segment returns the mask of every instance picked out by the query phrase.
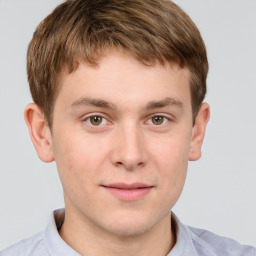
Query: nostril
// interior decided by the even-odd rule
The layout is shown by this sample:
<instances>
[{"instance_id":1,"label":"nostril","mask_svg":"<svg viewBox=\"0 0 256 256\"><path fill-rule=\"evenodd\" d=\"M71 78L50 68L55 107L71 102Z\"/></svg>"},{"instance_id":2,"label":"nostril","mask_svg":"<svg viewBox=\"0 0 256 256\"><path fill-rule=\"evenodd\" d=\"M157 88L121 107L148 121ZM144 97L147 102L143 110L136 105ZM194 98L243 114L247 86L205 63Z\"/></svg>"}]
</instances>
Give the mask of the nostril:
<instances>
[{"instance_id":1,"label":"nostril","mask_svg":"<svg viewBox=\"0 0 256 256\"><path fill-rule=\"evenodd\" d=\"M141 167L144 166L144 162L141 162L143 161L137 163L137 164L126 163L121 161L117 161L115 164L116 167L121 167L123 166L127 168L128 169L133 169L137 167Z\"/></svg>"},{"instance_id":2,"label":"nostril","mask_svg":"<svg viewBox=\"0 0 256 256\"><path fill-rule=\"evenodd\" d=\"M118 166L123 165L123 163L119 161L120 162L116 162L117 167Z\"/></svg>"}]
</instances>

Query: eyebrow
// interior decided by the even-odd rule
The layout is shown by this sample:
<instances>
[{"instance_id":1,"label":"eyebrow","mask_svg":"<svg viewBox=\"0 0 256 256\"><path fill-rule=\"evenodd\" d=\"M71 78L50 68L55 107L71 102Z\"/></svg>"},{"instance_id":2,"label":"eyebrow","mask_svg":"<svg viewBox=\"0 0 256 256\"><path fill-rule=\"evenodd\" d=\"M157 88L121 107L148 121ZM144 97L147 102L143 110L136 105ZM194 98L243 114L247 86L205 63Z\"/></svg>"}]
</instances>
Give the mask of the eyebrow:
<instances>
[{"instance_id":1,"label":"eyebrow","mask_svg":"<svg viewBox=\"0 0 256 256\"><path fill-rule=\"evenodd\" d=\"M117 106L115 104L102 99L92 98L88 98L85 97L81 98L72 103L71 107L74 108L82 106L92 106L100 108L104 108L108 109L117 110ZM159 108L162 108L168 106L176 106L182 108L183 108L183 103L179 100L180 99L167 97L167 98L164 99L159 101L152 101L147 104L145 108L147 111L152 110Z\"/></svg>"},{"instance_id":2,"label":"eyebrow","mask_svg":"<svg viewBox=\"0 0 256 256\"><path fill-rule=\"evenodd\" d=\"M85 106L92 106L100 108L113 109L117 109L117 106L114 104L110 102L106 101L102 99L90 98L83 98L85 97L81 98L72 103L71 107L74 108L74 107Z\"/></svg>"},{"instance_id":3,"label":"eyebrow","mask_svg":"<svg viewBox=\"0 0 256 256\"><path fill-rule=\"evenodd\" d=\"M146 110L151 110L159 108L162 108L168 106L176 106L182 108L183 108L183 104L179 99L175 98L172 98L168 97L164 99L159 101L155 101L149 102L146 106Z\"/></svg>"}]
</instances>

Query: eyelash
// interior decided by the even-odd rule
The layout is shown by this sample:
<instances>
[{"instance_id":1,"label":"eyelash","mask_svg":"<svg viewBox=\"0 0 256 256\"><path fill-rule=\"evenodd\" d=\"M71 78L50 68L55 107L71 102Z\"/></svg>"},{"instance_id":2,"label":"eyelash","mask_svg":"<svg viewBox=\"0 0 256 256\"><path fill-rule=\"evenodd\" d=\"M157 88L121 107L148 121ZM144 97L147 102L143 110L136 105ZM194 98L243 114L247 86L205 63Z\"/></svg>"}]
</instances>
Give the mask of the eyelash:
<instances>
[{"instance_id":1,"label":"eyelash","mask_svg":"<svg viewBox=\"0 0 256 256\"><path fill-rule=\"evenodd\" d=\"M99 127L109 124L107 123L111 123L105 117L100 114L99 115L95 114L93 115L88 116L82 120L84 121L90 125L90 126L95 127ZM146 123L148 123L148 122L152 125L157 127L158 126L160 127L165 125L172 120L171 118L167 117L164 115L158 114L156 114L147 119ZM105 121L102 124L102 121L99 125L95 125L91 123L92 118L100 118ZM159 124L158 125L153 123L153 118L163 118L163 122Z\"/></svg>"},{"instance_id":2,"label":"eyelash","mask_svg":"<svg viewBox=\"0 0 256 256\"><path fill-rule=\"evenodd\" d=\"M83 120L88 123L89 123L89 125L97 127L102 126L102 122L98 125L94 125L91 123L91 119L94 118L102 118L100 119L105 120L104 124L103 125L107 123L108 123L107 119L104 117L100 115L92 115L87 117Z\"/></svg>"},{"instance_id":3,"label":"eyelash","mask_svg":"<svg viewBox=\"0 0 256 256\"><path fill-rule=\"evenodd\" d=\"M151 120L151 124L155 126L162 126L168 123L169 121L170 123L170 118L167 117L163 115L153 115L155 116L151 116L148 120L148 121ZM153 123L153 118L162 118L163 119L163 123L158 124L158 125Z\"/></svg>"}]
</instances>

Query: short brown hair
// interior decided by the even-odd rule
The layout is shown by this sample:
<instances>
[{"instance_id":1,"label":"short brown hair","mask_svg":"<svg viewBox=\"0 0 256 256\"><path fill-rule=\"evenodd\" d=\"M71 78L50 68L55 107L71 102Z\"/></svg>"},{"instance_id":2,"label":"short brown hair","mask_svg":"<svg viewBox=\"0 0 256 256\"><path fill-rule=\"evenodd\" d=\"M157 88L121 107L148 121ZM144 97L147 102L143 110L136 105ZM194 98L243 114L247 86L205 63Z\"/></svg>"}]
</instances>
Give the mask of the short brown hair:
<instances>
[{"instance_id":1,"label":"short brown hair","mask_svg":"<svg viewBox=\"0 0 256 256\"><path fill-rule=\"evenodd\" d=\"M119 48L126 51L143 64L148 65L153 65L157 62L161 64L175 63L182 67L187 67L190 71L190 86L194 121L206 92L206 82L208 67L206 49L198 29L186 13L170 0L67 0L59 6L39 24L28 47L27 60L27 71L30 90L34 101L43 111L51 128L52 122L52 114L59 87L59 78L64 66L72 73L78 66L82 62L92 65L97 65L98 58L109 48Z\"/></svg>"}]
</instances>

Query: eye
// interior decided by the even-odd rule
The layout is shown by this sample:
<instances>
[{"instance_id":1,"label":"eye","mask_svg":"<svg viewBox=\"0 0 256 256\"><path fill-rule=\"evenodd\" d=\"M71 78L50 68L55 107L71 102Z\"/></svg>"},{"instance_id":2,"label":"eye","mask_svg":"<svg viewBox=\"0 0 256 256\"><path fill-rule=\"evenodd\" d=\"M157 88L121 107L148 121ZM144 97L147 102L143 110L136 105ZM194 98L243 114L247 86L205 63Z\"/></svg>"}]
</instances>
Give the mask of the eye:
<instances>
[{"instance_id":1,"label":"eye","mask_svg":"<svg viewBox=\"0 0 256 256\"><path fill-rule=\"evenodd\" d=\"M95 126L99 126L103 125L107 123L107 121L104 117L100 116L91 116L89 117L88 117L85 121L91 125Z\"/></svg>"},{"instance_id":2,"label":"eye","mask_svg":"<svg viewBox=\"0 0 256 256\"><path fill-rule=\"evenodd\" d=\"M158 116L154 116L149 119L149 122L154 125L161 125L165 124L170 120L166 117L164 116L160 116L160 115Z\"/></svg>"}]
</instances>

